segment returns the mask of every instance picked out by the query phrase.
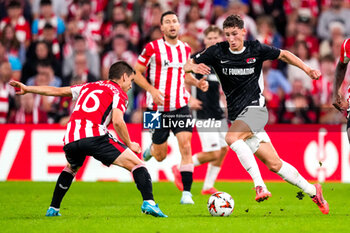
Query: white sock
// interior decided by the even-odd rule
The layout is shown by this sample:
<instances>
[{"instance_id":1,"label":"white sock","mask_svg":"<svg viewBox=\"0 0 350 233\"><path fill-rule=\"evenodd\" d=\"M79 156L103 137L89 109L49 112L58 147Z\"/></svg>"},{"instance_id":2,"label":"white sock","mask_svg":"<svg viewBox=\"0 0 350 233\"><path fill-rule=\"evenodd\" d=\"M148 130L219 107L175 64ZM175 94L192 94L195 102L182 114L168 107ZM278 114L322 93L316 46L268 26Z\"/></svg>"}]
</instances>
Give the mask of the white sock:
<instances>
[{"instance_id":1,"label":"white sock","mask_svg":"<svg viewBox=\"0 0 350 233\"><path fill-rule=\"evenodd\" d=\"M194 166L198 166L202 164L199 162L197 154L196 154L192 156L192 159Z\"/></svg>"},{"instance_id":2,"label":"white sock","mask_svg":"<svg viewBox=\"0 0 350 233\"><path fill-rule=\"evenodd\" d=\"M55 210L55 211L59 211L60 209L61 208L56 208L51 206L48 208L51 208Z\"/></svg>"},{"instance_id":3,"label":"white sock","mask_svg":"<svg viewBox=\"0 0 350 233\"><path fill-rule=\"evenodd\" d=\"M203 186L203 190L207 190L213 187L217 177L220 171L221 167L215 166L214 166L209 163L208 166L207 171L204 182Z\"/></svg>"},{"instance_id":4,"label":"white sock","mask_svg":"<svg viewBox=\"0 0 350 233\"><path fill-rule=\"evenodd\" d=\"M156 205L155 201L153 200L144 200L153 206Z\"/></svg>"},{"instance_id":5,"label":"white sock","mask_svg":"<svg viewBox=\"0 0 350 233\"><path fill-rule=\"evenodd\" d=\"M252 152L249 146L242 140L238 140L233 143L230 146L231 149L236 152L237 156L240 161L242 165L250 175L254 182L254 186L257 187L257 186L261 186L265 188L266 186L261 176L259 168Z\"/></svg>"},{"instance_id":6,"label":"white sock","mask_svg":"<svg viewBox=\"0 0 350 233\"><path fill-rule=\"evenodd\" d=\"M282 166L280 170L277 173L279 176L289 183L294 185L298 187L304 191L304 192L310 196L312 196L316 195L316 190L315 186L309 183L306 179L301 176L297 170L293 166L286 162L282 161Z\"/></svg>"}]
</instances>

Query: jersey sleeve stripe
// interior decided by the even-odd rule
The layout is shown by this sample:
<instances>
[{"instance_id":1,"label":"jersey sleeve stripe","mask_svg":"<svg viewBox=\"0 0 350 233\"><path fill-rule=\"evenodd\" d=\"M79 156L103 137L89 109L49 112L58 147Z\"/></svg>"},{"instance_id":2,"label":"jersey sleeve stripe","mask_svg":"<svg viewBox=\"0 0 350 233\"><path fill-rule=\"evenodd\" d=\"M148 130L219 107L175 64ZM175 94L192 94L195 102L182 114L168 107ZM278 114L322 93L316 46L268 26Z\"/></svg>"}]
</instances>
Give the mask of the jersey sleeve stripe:
<instances>
[{"instance_id":1,"label":"jersey sleeve stripe","mask_svg":"<svg viewBox=\"0 0 350 233\"><path fill-rule=\"evenodd\" d=\"M176 109L179 109L181 107L180 102L180 92L181 82L182 68L180 67L178 71L177 83L176 98ZM182 57L183 57L181 50L181 48L179 45L177 48L178 55L179 61L181 64L183 61Z\"/></svg>"},{"instance_id":2,"label":"jersey sleeve stripe","mask_svg":"<svg viewBox=\"0 0 350 233\"><path fill-rule=\"evenodd\" d=\"M160 79L161 73L161 57L158 42L159 44L159 40L158 40L153 43L155 52L155 61L156 65L155 76L155 80L154 87L159 90ZM154 102L153 106L153 110L157 110L157 106Z\"/></svg>"},{"instance_id":3,"label":"jersey sleeve stripe","mask_svg":"<svg viewBox=\"0 0 350 233\"><path fill-rule=\"evenodd\" d=\"M170 109L170 100L171 84L172 80L173 68L172 67L168 67L167 71L166 84L164 102L164 111L169 111ZM165 45L167 56L169 63L172 63L173 61L172 52L170 46L166 45Z\"/></svg>"},{"instance_id":4,"label":"jersey sleeve stripe","mask_svg":"<svg viewBox=\"0 0 350 233\"><path fill-rule=\"evenodd\" d=\"M85 133L86 137L92 137L94 136L92 128L93 127L93 123L91 121L87 120L86 121L86 128Z\"/></svg>"},{"instance_id":5,"label":"jersey sleeve stripe","mask_svg":"<svg viewBox=\"0 0 350 233\"><path fill-rule=\"evenodd\" d=\"M86 138L86 120L80 120L80 125L79 134L79 138L77 139Z\"/></svg>"}]
</instances>

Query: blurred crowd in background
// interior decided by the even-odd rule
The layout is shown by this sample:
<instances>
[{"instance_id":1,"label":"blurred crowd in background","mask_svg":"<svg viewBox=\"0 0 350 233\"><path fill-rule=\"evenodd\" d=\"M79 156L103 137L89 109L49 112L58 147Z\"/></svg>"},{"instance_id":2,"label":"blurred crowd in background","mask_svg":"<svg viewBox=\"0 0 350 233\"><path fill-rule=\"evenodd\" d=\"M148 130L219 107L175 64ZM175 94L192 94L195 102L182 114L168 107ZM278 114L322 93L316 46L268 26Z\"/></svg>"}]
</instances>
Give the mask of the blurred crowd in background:
<instances>
[{"instance_id":1,"label":"blurred crowd in background","mask_svg":"<svg viewBox=\"0 0 350 233\"><path fill-rule=\"evenodd\" d=\"M203 32L211 23L222 28L223 19L232 14L239 14L244 20L247 31L247 40L258 40L263 43L293 52L307 64L321 70L322 76L319 81L313 81L302 71L295 67L276 61L266 61L263 66L263 74L265 78L265 86L264 93L270 113L269 124L278 123L317 123L336 124L345 122L346 118L332 107L332 89L336 64L340 56L342 43L350 34L350 0L172 0L15 0L0 0L0 123L34 124L41 123L58 123L65 125L74 105L69 98L48 97L30 94L15 97L14 90L8 84L9 80L19 80L28 85L39 85L66 86L107 79L109 66L118 60L125 60L133 66L146 43L162 37L160 26L160 17L165 10L172 10L177 13L181 24L180 39L190 44L193 54L203 49ZM129 94L129 105L125 121L136 124L142 122L142 112L145 107L145 92L134 84ZM348 85L347 74L343 86L343 94L347 93L346 89Z\"/></svg>"}]
</instances>

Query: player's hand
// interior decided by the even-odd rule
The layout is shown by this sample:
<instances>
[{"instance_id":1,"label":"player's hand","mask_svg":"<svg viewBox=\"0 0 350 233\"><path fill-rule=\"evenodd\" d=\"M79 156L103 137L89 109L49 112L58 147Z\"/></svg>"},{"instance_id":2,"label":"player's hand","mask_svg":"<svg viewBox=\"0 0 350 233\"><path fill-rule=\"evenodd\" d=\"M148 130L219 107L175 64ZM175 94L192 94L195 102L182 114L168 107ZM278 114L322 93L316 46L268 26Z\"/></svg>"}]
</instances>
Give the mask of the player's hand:
<instances>
[{"instance_id":1,"label":"player's hand","mask_svg":"<svg viewBox=\"0 0 350 233\"><path fill-rule=\"evenodd\" d=\"M342 113L344 113L346 110L348 106L346 105L348 105L339 94L335 94L334 96L333 94L333 106Z\"/></svg>"},{"instance_id":2,"label":"player's hand","mask_svg":"<svg viewBox=\"0 0 350 233\"><path fill-rule=\"evenodd\" d=\"M155 88L153 88L150 92L151 96L152 94L153 101L155 104L160 105L164 105L164 94L162 92Z\"/></svg>"},{"instance_id":3,"label":"player's hand","mask_svg":"<svg viewBox=\"0 0 350 233\"><path fill-rule=\"evenodd\" d=\"M15 88L17 96L18 95L23 95L27 93L27 86L20 82L16 81L10 81L9 84Z\"/></svg>"},{"instance_id":4,"label":"player's hand","mask_svg":"<svg viewBox=\"0 0 350 233\"><path fill-rule=\"evenodd\" d=\"M198 110L202 109L202 101L199 100L191 96L189 103L190 108L194 110Z\"/></svg>"},{"instance_id":5,"label":"player's hand","mask_svg":"<svg viewBox=\"0 0 350 233\"><path fill-rule=\"evenodd\" d=\"M206 75L210 74L211 70L211 68L206 65L202 63L198 64L193 64L192 68L192 72L204 75Z\"/></svg>"},{"instance_id":6,"label":"player's hand","mask_svg":"<svg viewBox=\"0 0 350 233\"><path fill-rule=\"evenodd\" d=\"M206 92L208 90L209 86L208 82L206 81L207 77L203 77L202 80L201 78L197 84L197 87L203 91L204 92Z\"/></svg>"},{"instance_id":7,"label":"player's hand","mask_svg":"<svg viewBox=\"0 0 350 233\"><path fill-rule=\"evenodd\" d=\"M141 153L141 148L139 144L135 142L131 142L128 147L134 152L137 154Z\"/></svg>"},{"instance_id":8,"label":"player's hand","mask_svg":"<svg viewBox=\"0 0 350 233\"><path fill-rule=\"evenodd\" d=\"M320 78L321 74L322 73L318 70L310 68L307 73L310 78L316 80L318 80Z\"/></svg>"}]
</instances>

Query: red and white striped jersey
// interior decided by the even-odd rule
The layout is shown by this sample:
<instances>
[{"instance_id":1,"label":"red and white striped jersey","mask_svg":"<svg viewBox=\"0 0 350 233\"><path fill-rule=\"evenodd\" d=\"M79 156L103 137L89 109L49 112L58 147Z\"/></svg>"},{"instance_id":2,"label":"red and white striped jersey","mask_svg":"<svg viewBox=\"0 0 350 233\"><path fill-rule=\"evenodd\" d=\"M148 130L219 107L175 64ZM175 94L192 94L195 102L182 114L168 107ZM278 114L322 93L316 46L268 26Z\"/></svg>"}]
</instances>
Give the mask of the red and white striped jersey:
<instances>
[{"instance_id":1,"label":"red and white striped jersey","mask_svg":"<svg viewBox=\"0 0 350 233\"><path fill-rule=\"evenodd\" d=\"M9 112L9 108L10 104L9 105L9 100L12 95L13 98L15 91L14 93L14 88L7 83L0 83L0 124L8 123L7 122L7 117Z\"/></svg>"},{"instance_id":2,"label":"red and white striped jersey","mask_svg":"<svg viewBox=\"0 0 350 233\"><path fill-rule=\"evenodd\" d=\"M72 86L71 88L73 100L77 100L68 124L67 125L66 133L64 139L65 144L84 138L90 137L101 136L107 134L107 126L111 123L112 115L112 109L117 108L125 113L127 107L128 99L127 94L121 89L119 85L109 80L95 82Z\"/></svg>"},{"instance_id":3,"label":"red and white striped jersey","mask_svg":"<svg viewBox=\"0 0 350 233\"><path fill-rule=\"evenodd\" d=\"M22 43L23 43L27 40L29 40L31 39L31 35L30 26L23 16L20 16L17 21L15 25L12 24L13 28L14 27L16 35L16 38ZM0 23L0 30L2 31L6 25L11 24L11 20L9 17L5 17L7 18L2 19Z\"/></svg>"},{"instance_id":4,"label":"red and white striped jersey","mask_svg":"<svg viewBox=\"0 0 350 233\"><path fill-rule=\"evenodd\" d=\"M347 64L350 60L350 38L346 38L348 39L345 39L341 47L340 61Z\"/></svg>"},{"instance_id":5,"label":"red and white striped jersey","mask_svg":"<svg viewBox=\"0 0 350 233\"><path fill-rule=\"evenodd\" d=\"M178 109L188 104L189 94L185 88L184 82L185 78L185 72L183 68L186 62L190 58L191 50L189 45L179 40L175 46L168 43L162 38L148 43L138 58L138 63L144 66L149 66L149 76L148 78L153 86L164 94L164 106L158 106L153 103L153 99L149 92L147 95L147 107L154 110L164 111L166 112Z\"/></svg>"}]
</instances>

